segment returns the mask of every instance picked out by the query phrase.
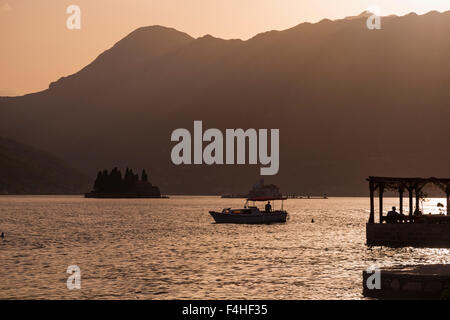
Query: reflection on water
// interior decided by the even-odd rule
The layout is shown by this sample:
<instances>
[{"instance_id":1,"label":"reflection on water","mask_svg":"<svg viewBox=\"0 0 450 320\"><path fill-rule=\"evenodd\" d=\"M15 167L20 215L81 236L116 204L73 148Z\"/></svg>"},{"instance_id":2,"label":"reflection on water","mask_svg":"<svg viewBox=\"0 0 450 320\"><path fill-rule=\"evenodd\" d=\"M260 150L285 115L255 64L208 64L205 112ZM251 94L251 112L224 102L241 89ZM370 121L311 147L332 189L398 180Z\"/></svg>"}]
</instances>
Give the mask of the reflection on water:
<instances>
[{"instance_id":1,"label":"reflection on water","mask_svg":"<svg viewBox=\"0 0 450 320\"><path fill-rule=\"evenodd\" d=\"M215 225L207 210L242 206L241 199L221 199L217 197L174 197L170 199L131 199L121 200L87 199L79 197L0 197L0 231L5 231L6 239L0 242L1 265L0 272L0 298L95 299L123 298L128 299L294 299L362 299L362 271L371 265L385 266L399 264L449 263L449 249L375 248L370 249L365 246L365 224L368 218L368 198L333 198L326 200L289 200L284 204L290 215L289 223L278 225ZM81 290L69 291L66 286L68 265L78 265L81 269ZM397 199L385 199L386 208L397 204Z\"/></svg>"}]
</instances>

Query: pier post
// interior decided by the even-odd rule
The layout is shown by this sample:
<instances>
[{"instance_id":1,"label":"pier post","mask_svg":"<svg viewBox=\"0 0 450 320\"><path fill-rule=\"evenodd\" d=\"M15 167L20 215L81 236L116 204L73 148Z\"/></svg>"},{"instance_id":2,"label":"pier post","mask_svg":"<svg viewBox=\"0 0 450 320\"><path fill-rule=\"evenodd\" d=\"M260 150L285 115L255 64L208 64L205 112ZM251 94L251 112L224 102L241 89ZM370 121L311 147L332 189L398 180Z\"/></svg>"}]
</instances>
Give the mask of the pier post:
<instances>
[{"instance_id":1,"label":"pier post","mask_svg":"<svg viewBox=\"0 0 450 320\"><path fill-rule=\"evenodd\" d=\"M416 202L416 209L414 210L419 210L420 208L419 209L420 203L420 190L422 190L418 187L415 188Z\"/></svg>"},{"instance_id":2,"label":"pier post","mask_svg":"<svg viewBox=\"0 0 450 320\"><path fill-rule=\"evenodd\" d=\"M446 192L446 198L447 212L447 216L449 216L450 214L450 189L448 188Z\"/></svg>"},{"instance_id":3,"label":"pier post","mask_svg":"<svg viewBox=\"0 0 450 320\"><path fill-rule=\"evenodd\" d=\"M403 214L403 195L404 191L402 187L401 189L400 187L399 192L400 207L399 209L401 214Z\"/></svg>"},{"instance_id":4,"label":"pier post","mask_svg":"<svg viewBox=\"0 0 450 320\"><path fill-rule=\"evenodd\" d=\"M408 188L409 194L409 217L412 218L413 214L413 190L412 188Z\"/></svg>"},{"instance_id":5,"label":"pier post","mask_svg":"<svg viewBox=\"0 0 450 320\"><path fill-rule=\"evenodd\" d=\"M380 183L378 187L379 189L379 222L382 223L383 221L383 198L384 188L384 184Z\"/></svg>"},{"instance_id":6,"label":"pier post","mask_svg":"<svg viewBox=\"0 0 450 320\"><path fill-rule=\"evenodd\" d=\"M373 182L369 182L370 196L370 214L369 223L373 223L375 222L374 217L374 193L375 187Z\"/></svg>"}]
</instances>

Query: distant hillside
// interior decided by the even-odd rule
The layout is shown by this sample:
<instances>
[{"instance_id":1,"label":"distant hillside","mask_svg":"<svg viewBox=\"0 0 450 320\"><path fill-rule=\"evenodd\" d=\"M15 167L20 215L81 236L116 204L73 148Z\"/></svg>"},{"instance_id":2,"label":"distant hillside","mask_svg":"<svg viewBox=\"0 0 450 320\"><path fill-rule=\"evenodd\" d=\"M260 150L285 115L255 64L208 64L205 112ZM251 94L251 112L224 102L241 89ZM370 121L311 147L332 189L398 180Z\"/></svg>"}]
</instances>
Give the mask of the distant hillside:
<instances>
[{"instance_id":1,"label":"distant hillside","mask_svg":"<svg viewBox=\"0 0 450 320\"><path fill-rule=\"evenodd\" d=\"M71 168L64 162L48 153L36 149L11 140L0 137L0 194L78 194L89 190L90 186L90 182L87 177L82 175Z\"/></svg>"},{"instance_id":2,"label":"distant hillside","mask_svg":"<svg viewBox=\"0 0 450 320\"><path fill-rule=\"evenodd\" d=\"M450 176L450 149L448 145L448 124L450 117L450 36L450 13L431 12L424 15L389 16L382 19L382 30L367 30L365 15L335 21L325 20L315 24L304 23L287 30L262 33L247 41L218 39L211 36L204 36L196 39L176 30L158 26L141 28L133 32L79 72L52 83L48 90L22 97L0 98L0 134L52 152L82 171L94 176L99 167L148 167L149 179L167 193L216 193L245 192L259 177L259 167L217 166L174 166L170 159L170 133L177 128L192 128L193 120L203 120L204 128L280 128L280 171L276 177L266 177L266 182L278 185L282 192L306 194L351 195L368 195L366 177L370 175L399 176Z\"/></svg>"}]
</instances>

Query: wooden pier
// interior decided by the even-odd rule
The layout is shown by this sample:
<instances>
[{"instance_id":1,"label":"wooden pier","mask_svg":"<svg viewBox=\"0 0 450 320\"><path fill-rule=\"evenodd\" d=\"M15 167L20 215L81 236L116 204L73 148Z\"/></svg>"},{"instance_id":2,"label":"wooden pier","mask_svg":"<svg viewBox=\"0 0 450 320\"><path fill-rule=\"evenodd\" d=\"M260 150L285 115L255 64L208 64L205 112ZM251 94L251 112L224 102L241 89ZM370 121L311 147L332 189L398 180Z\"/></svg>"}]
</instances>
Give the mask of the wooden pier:
<instances>
[{"instance_id":1,"label":"wooden pier","mask_svg":"<svg viewBox=\"0 0 450 320\"><path fill-rule=\"evenodd\" d=\"M433 265L400 266L385 268L379 271L379 280L380 288L367 285L372 282L370 278L374 273L363 271L363 295L366 297L381 299L394 299L398 300L405 299L436 300L450 300L450 265L435 264Z\"/></svg>"},{"instance_id":2,"label":"wooden pier","mask_svg":"<svg viewBox=\"0 0 450 320\"><path fill-rule=\"evenodd\" d=\"M320 196L302 195L291 194L287 194L286 197L289 199L328 199L327 195Z\"/></svg>"}]
</instances>

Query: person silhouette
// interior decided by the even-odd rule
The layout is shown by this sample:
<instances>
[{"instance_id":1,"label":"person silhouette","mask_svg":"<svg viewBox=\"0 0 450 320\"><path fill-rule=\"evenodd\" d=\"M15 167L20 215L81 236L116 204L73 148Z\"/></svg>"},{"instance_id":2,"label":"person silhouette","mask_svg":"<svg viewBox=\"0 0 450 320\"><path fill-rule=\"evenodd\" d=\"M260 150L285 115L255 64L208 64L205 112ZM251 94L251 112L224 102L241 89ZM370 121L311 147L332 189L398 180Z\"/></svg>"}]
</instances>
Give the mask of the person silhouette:
<instances>
[{"instance_id":1,"label":"person silhouette","mask_svg":"<svg viewBox=\"0 0 450 320\"><path fill-rule=\"evenodd\" d=\"M404 220L405 216L402 214L396 211L396 207L394 206L393 205L391 212L390 210L387 214L387 217L389 222L400 222Z\"/></svg>"},{"instance_id":2,"label":"person silhouette","mask_svg":"<svg viewBox=\"0 0 450 320\"><path fill-rule=\"evenodd\" d=\"M271 205L269 200L265 207L265 211L267 212L271 212Z\"/></svg>"},{"instance_id":3,"label":"person silhouette","mask_svg":"<svg viewBox=\"0 0 450 320\"><path fill-rule=\"evenodd\" d=\"M2 232L0 237L3 239L4 239L5 235L4 237L4 232Z\"/></svg>"}]
</instances>

